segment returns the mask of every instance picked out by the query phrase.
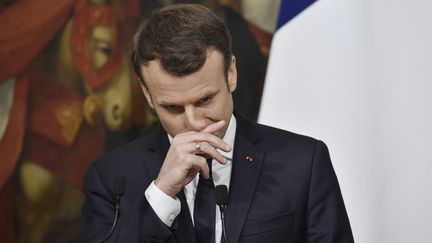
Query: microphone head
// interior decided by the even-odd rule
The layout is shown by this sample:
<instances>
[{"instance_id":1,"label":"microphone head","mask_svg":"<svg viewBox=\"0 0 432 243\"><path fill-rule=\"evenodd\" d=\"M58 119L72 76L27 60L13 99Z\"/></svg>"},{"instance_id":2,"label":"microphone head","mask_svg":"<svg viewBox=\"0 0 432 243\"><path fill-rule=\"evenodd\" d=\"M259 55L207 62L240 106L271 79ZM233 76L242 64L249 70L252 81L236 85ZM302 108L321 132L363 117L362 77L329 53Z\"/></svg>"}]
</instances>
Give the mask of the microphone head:
<instances>
[{"instance_id":1,"label":"microphone head","mask_svg":"<svg viewBox=\"0 0 432 243\"><path fill-rule=\"evenodd\" d=\"M221 206L222 205L226 205L228 202L228 190L226 185L220 185L216 186L214 191L215 195L215 200L217 205Z\"/></svg>"},{"instance_id":2,"label":"microphone head","mask_svg":"<svg viewBox=\"0 0 432 243\"><path fill-rule=\"evenodd\" d=\"M124 194L125 188L125 179L122 175L121 177L116 177L114 178L113 187L113 195L116 196L122 196Z\"/></svg>"}]
</instances>

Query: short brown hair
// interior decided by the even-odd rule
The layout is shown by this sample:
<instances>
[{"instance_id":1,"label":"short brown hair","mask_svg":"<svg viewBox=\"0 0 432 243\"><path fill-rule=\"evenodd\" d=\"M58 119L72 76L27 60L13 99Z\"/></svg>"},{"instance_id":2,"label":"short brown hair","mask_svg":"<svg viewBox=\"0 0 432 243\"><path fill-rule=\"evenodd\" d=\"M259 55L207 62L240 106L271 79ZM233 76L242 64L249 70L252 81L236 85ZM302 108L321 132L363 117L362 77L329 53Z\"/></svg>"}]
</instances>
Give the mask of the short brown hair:
<instances>
[{"instance_id":1,"label":"short brown hair","mask_svg":"<svg viewBox=\"0 0 432 243\"><path fill-rule=\"evenodd\" d=\"M178 4L168 6L155 11L148 18L144 23L141 29L137 32L132 45L131 56L134 70L141 83L145 85L141 72L141 66L155 59L159 59L164 70L173 75L178 76L182 76L190 74L197 71L202 67L206 60L207 54L207 50L210 46L221 52L224 57L224 71L227 72L231 64L231 37L224 21L217 16L212 11L201 5L191 4Z\"/></svg>"}]
</instances>

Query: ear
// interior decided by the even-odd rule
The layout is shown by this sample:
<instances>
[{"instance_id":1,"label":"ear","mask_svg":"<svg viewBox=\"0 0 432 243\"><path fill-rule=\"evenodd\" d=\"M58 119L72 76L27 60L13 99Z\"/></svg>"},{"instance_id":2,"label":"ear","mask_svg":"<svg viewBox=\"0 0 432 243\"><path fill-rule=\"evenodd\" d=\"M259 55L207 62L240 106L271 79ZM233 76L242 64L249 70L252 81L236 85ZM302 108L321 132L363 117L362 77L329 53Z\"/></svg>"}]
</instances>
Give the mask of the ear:
<instances>
[{"instance_id":1,"label":"ear","mask_svg":"<svg viewBox=\"0 0 432 243\"><path fill-rule=\"evenodd\" d=\"M154 107L151 97L150 93L147 87L145 87L141 82L140 84L141 88L146 99L149 105L153 110L154 108Z\"/></svg>"},{"instance_id":2,"label":"ear","mask_svg":"<svg viewBox=\"0 0 432 243\"><path fill-rule=\"evenodd\" d=\"M237 86L237 75L236 64L236 60L235 56L230 57L232 58L230 67L228 70L228 76L227 74L228 80L228 87L231 93L234 92Z\"/></svg>"}]
</instances>

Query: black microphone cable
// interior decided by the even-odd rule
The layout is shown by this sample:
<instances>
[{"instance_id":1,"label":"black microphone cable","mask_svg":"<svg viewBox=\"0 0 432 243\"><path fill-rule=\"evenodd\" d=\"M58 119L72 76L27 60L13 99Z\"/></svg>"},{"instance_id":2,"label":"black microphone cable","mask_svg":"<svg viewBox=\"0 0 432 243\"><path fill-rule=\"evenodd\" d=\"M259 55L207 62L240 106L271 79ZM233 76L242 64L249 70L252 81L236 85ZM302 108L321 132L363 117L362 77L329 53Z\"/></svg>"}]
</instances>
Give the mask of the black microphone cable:
<instances>
[{"instance_id":1,"label":"black microphone cable","mask_svg":"<svg viewBox=\"0 0 432 243\"><path fill-rule=\"evenodd\" d=\"M216 203L219 207L221 214L222 232L222 236L224 240L224 243L228 243L228 241L226 233L226 229L225 218L226 208L228 201L228 190L226 185L219 185L215 187L215 199Z\"/></svg>"},{"instance_id":2,"label":"black microphone cable","mask_svg":"<svg viewBox=\"0 0 432 243\"><path fill-rule=\"evenodd\" d=\"M114 221L112 227L110 231L99 243L103 243L110 238L114 231L116 227L118 220L119 216L120 200L124 193L125 189L124 181L125 181L124 177L116 177L114 178L113 187L113 194L115 202L115 216Z\"/></svg>"}]
</instances>

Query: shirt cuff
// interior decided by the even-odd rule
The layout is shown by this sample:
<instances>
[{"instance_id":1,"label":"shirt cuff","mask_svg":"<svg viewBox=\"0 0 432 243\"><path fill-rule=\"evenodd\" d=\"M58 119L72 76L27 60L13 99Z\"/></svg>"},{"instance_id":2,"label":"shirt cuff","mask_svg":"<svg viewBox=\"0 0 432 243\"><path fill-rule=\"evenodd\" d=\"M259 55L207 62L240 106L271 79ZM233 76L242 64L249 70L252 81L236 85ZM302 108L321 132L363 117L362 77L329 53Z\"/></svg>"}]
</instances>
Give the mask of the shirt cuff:
<instances>
[{"instance_id":1,"label":"shirt cuff","mask_svg":"<svg viewBox=\"0 0 432 243\"><path fill-rule=\"evenodd\" d=\"M180 201L177 197L173 198L163 192L157 187L153 181L145 191L145 196L153 210L162 222L166 224L170 228L174 220L179 214L181 210L181 205Z\"/></svg>"}]
</instances>

